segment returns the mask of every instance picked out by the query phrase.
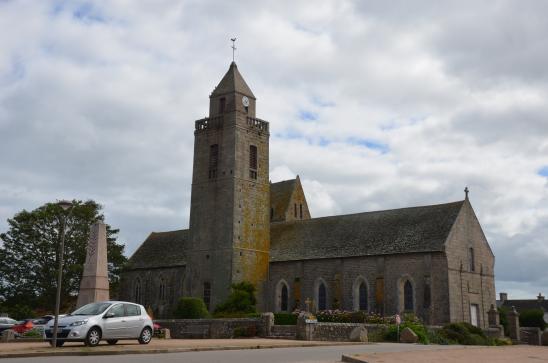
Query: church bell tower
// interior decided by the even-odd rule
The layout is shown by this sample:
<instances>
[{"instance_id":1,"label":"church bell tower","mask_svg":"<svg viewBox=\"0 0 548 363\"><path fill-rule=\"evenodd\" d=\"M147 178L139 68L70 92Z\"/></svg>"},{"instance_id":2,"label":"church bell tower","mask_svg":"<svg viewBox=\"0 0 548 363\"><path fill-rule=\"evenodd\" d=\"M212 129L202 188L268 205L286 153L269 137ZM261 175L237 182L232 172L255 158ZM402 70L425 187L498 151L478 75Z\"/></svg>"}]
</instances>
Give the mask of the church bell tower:
<instances>
[{"instance_id":1,"label":"church bell tower","mask_svg":"<svg viewBox=\"0 0 548 363\"><path fill-rule=\"evenodd\" d=\"M210 312L229 295L231 284L243 281L251 282L257 287L258 311L263 310L263 296L268 275L270 240L269 200L270 196L269 173L269 123L255 117L256 99L238 70L236 63L232 62L227 72L210 96L209 117L196 121L190 219L190 236L191 244L187 264L188 288L191 295L203 298Z\"/></svg>"}]
</instances>

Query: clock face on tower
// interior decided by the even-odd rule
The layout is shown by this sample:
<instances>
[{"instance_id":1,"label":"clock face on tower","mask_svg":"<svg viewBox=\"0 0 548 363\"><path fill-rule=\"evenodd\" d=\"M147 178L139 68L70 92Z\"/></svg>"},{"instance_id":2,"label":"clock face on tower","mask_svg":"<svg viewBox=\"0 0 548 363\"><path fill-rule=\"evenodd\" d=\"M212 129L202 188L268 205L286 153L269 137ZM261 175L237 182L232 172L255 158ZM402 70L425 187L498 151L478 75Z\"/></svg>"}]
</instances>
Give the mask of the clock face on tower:
<instances>
[{"instance_id":1,"label":"clock face on tower","mask_svg":"<svg viewBox=\"0 0 548 363\"><path fill-rule=\"evenodd\" d=\"M249 100L247 96L243 96L242 99L242 103L244 107L248 107L249 105Z\"/></svg>"}]
</instances>

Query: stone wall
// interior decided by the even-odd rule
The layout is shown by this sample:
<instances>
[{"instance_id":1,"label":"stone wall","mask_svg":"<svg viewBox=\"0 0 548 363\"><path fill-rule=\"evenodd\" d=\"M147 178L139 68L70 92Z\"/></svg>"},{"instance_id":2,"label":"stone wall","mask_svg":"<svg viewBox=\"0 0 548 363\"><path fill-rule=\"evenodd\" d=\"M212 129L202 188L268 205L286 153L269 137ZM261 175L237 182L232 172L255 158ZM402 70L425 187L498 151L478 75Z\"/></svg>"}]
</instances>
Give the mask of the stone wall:
<instances>
[{"instance_id":1,"label":"stone wall","mask_svg":"<svg viewBox=\"0 0 548 363\"><path fill-rule=\"evenodd\" d=\"M155 320L162 328L170 329L171 338L182 339L227 339L237 337L238 335L253 336L260 334L263 322L260 318L243 318L239 319L177 319Z\"/></svg>"},{"instance_id":2,"label":"stone wall","mask_svg":"<svg viewBox=\"0 0 548 363\"><path fill-rule=\"evenodd\" d=\"M542 345L542 331L537 327L520 327L520 339L522 343L532 345Z\"/></svg>"},{"instance_id":3,"label":"stone wall","mask_svg":"<svg viewBox=\"0 0 548 363\"><path fill-rule=\"evenodd\" d=\"M353 311L357 306L356 281L366 281L368 300L368 311L391 315L403 311L403 281L408 278L413 285L415 314L428 324L443 324L449 322L449 303L447 275L447 262L443 253L414 253L382 256L372 256L279 262L270 263L269 310L276 310L276 287L282 279L289 285L289 309L299 308L304 309L304 302L308 298L317 302L317 289L318 281L323 281L327 286L327 309L339 308ZM425 297L427 288L430 288L430 305L428 305ZM380 300L376 291L380 291Z\"/></svg>"},{"instance_id":4,"label":"stone wall","mask_svg":"<svg viewBox=\"0 0 548 363\"><path fill-rule=\"evenodd\" d=\"M319 341L351 341L350 337L352 332L356 329L365 327L365 324L351 323L318 323L314 325L313 336L312 340Z\"/></svg>"},{"instance_id":5,"label":"stone wall","mask_svg":"<svg viewBox=\"0 0 548 363\"><path fill-rule=\"evenodd\" d=\"M496 299L494 275L494 257L471 205L466 200L446 243L446 251L448 264L449 278L450 312L451 322L471 322L471 304L477 305L479 312L478 327L485 328L489 327L488 312L492 304L496 304ZM474 252L474 269L471 268L469 251L472 247Z\"/></svg>"},{"instance_id":6,"label":"stone wall","mask_svg":"<svg viewBox=\"0 0 548 363\"><path fill-rule=\"evenodd\" d=\"M166 318L171 317L173 308L184 294L185 266L155 269L138 269L126 271L122 274L118 299L124 301L135 302L153 310L153 318ZM162 299L160 295L160 285L161 279L165 285L165 294ZM140 295L136 297L136 284L140 282Z\"/></svg>"}]
</instances>

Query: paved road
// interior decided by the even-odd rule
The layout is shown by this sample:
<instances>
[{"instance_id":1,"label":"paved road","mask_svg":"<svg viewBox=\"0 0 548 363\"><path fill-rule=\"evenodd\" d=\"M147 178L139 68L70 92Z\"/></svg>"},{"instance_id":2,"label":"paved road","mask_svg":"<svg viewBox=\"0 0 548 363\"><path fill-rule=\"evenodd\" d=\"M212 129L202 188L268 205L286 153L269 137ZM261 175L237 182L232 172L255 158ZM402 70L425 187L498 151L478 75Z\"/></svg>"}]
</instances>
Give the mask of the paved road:
<instances>
[{"instance_id":1,"label":"paved road","mask_svg":"<svg viewBox=\"0 0 548 363\"><path fill-rule=\"evenodd\" d=\"M379 344L321 347L295 348L258 349L248 350L212 351L154 354L120 355L64 357L16 358L1 359L1 363L29 363L33 362L48 363L97 363L107 362L118 363L146 363L150 362L161 363L236 363L252 363L256 362L263 363L273 363L292 362L309 363L313 362L322 363L328 363L339 362L342 354L354 354L370 352L388 352L445 349L449 346L393 344L389 343L377 343Z\"/></svg>"}]
</instances>

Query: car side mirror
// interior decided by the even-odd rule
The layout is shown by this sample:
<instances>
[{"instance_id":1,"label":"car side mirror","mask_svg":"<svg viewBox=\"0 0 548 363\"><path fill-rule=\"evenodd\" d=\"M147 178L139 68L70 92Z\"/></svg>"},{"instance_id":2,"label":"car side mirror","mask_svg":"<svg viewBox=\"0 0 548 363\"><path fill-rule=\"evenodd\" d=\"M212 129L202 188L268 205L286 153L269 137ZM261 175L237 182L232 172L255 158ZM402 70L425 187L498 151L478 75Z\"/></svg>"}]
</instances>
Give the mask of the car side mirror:
<instances>
[{"instance_id":1,"label":"car side mirror","mask_svg":"<svg viewBox=\"0 0 548 363\"><path fill-rule=\"evenodd\" d=\"M103 319L106 319L114 317L114 313L110 312L106 313L103 317Z\"/></svg>"}]
</instances>

